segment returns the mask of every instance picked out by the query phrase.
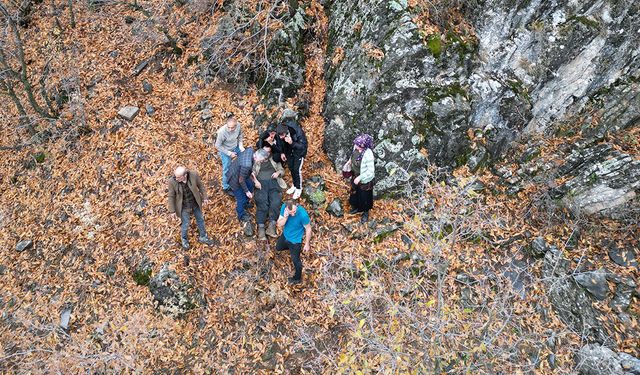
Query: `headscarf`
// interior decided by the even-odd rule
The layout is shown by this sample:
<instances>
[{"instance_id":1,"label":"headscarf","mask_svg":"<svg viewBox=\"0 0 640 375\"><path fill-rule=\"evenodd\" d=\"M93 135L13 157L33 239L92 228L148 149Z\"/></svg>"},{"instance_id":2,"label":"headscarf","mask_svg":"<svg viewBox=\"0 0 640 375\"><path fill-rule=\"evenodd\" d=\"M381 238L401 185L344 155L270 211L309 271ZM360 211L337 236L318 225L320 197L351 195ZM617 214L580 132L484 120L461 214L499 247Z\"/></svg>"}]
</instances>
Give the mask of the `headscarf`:
<instances>
[{"instance_id":1,"label":"headscarf","mask_svg":"<svg viewBox=\"0 0 640 375\"><path fill-rule=\"evenodd\" d=\"M353 143L357 146L363 149L363 150L359 155L357 158L358 161L362 159L363 156L366 149L373 149L374 145L372 136L368 134L361 134L355 138Z\"/></svg>"}]
</instances>

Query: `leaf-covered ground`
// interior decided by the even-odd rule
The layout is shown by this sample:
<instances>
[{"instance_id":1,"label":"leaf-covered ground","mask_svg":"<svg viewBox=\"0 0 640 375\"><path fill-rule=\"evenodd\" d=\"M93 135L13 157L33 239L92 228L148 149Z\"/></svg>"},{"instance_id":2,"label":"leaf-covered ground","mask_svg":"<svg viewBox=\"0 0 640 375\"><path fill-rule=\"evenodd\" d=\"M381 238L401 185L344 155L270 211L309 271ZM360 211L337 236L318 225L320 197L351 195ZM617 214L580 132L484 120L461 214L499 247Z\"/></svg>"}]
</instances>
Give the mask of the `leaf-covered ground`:
<instances>
[{"instance_id":1,"label":"leaf-covered ground","mask_svg":"<svg viewBox=\"0 0 640 375\"><path fill-rule=\"evenodd\" d=\"M151 1L137 2L157 23L150 23L144 12L123 3L93 10L78 3L76 28L68 28L62 1L37 4L24 37L32 71L39 71L48 56L53 56L53 80L75 75L81 82L79 97L53 125L41 125L52 134L48 142L29 141L9 104L0 106L2 146L27 145L23 148L1 151L0 238L0 370L4 372L77 372L310 373L430 373L441 371L480 373L553 372L548 357L554 352L556 372L570 373L581 338L561 323L549 305L539 279L541 263L528 259L523 250L535 236L542 236L575 259L586 257L596 265L608 261L600 240L613 237L626 242L637 241L637 230L615 222L591 223L574 251L565 248L575 224L569 216L543 209L540 186L532 183L516 196L507 196L489 171L479 178L458 170L453 185L427 180L424 192L414 200L377 200L372 214L373 228L361 226L356 216L333 218L322 209L314 212L312 250L304 256L304 284L294 288L285 283L292 270L288 256L245 237L233 214L233 199L220 193L220 165L211 140L226 111L236 112L249 140L255 140L254 115L262 110L254 90L239 93L222 84L200 81L198 64L189 64L189 56L200 55L198 39L214 31L218 14L211 15L195 1L180 6ZM220 244L208 248L193 241L193 248L184 252L178 245L179 229L166 212L166 179L180 163L200 171L213 202L205 211L207 230ZM321 39L306 45L307 78L300 95L310 99L310 115L302 123L311 144L304 175L321 174L327 183L327 202L338 196L346 204L347 188L322 151L324 83L322 79L325 47ZM183 318L171 318L157 311L148 287L137 285L132 275L138 264L151 261L155 273L166 263L191 287L198 306ZM623 325L609 314L618 348L638 356L638 306L631 306L631 321ZM159 23L188 41L181 56L166 52ZM153 117L142 112L131 122L115 120L121 106L153 104ZM514 288L505 270L515 262L522 265L525 294ZM320 35L327 18L314 0L308 10ZM212 106L213 119L204 122L196 105L205 98ZM476 179L491 188L481 195L464 188ZM72 306L69 330L59 329L60 313ZM29 238L35 242L32 249L17 253L15 243ZM138 62L156 56L139 76L131 75ZM84 118L92 132L78 135L77 119ZM553 157L554 142L549 142L541 157ZM403 226L383 239L381 229ZM142 92L144 79L154 86L151 94ZM618 270L638 280L638 269ZM58 17L64 29L56 29L54 18Z\"/></svg>"}]
</instances>

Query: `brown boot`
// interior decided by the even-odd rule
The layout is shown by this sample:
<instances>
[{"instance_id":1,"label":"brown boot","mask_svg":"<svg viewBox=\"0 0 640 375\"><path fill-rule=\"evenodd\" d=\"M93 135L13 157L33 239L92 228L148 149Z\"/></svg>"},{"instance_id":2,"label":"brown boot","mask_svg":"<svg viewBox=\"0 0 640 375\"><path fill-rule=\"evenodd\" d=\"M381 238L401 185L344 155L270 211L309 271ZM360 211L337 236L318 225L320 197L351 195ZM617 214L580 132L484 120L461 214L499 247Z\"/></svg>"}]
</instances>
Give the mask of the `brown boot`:
<instances>
[{"instance_id":1,"label":"brown boot","mask_svg":"<svg viewBox=\"0 0 640 375\"><path fill-rule=\"evenodd\" d=\"M258 227L258 240L266 240L265 229L265 228L264 224L259 224Z\"/></svg>"},{"instance_id":2,"label":"brown boot","mask_svg":"<svg viewBox=\"0 0 640 375\"><path fill-rule=\"evenodd\" d=\"M274 221L270 221L266 231L266 235L267 235L270 237L274 238L278 236L276 230L276 222Z\"/></svg>"}]
</instances>

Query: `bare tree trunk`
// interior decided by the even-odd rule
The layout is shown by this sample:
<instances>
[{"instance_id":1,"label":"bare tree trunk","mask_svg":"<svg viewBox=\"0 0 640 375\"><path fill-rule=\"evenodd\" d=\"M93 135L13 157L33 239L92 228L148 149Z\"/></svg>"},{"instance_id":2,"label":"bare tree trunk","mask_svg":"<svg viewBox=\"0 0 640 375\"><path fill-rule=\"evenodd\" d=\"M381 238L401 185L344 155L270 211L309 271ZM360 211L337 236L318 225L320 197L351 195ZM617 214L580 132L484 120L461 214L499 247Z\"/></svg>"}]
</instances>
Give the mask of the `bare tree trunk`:
<instances>
[{"instance_id":1,"label":"bare tree trunk","mask_svg":"<svg viewBox=\"0 0 640 375\"><path fill-rule=\"evenodd\" d=\"M28 116L22 104L16 94L11 84L4 79L0 78L0 88L4 91L1 93L5 94L11 98L20 114L20 116L25 118Z\"/></svg>"},{"instance_id":2,"label":"bare tree trunk","mask_svg":"<svg viewBox=\"0 0 640 375\"><path fill-rule=\"evenodd\" d=\"M14 35L17 51L17 55L20 66L20 72L18 76L23 85L29 102L34 110L43 118L54 118L54 116L43 109L37 102L34 95L32 86L28 79L27 68L25 60L23 45L20 35L18 27L14 19L13 19L4 5L0 2L0 13L2 13L6 19ZM18 74L9 68L4 56L2 56L2 64L11 72L9 73Z\"/></svg>"},{"instance_id":3,"label":"bare tree trunk","mask_svg":"<svg viewBox=\"0 0 640 375\"><path fill-rule=\"evenodd\" d=\"M51 102L47 93L46 86L46 81L48 77L50 69L50 63L51 59L49 59L45 65L44 69L39 81L40 85L40 92L49 110L53 115L57 117L58 113L56 109L53 106Z\"/></svg>"}]
</instances>

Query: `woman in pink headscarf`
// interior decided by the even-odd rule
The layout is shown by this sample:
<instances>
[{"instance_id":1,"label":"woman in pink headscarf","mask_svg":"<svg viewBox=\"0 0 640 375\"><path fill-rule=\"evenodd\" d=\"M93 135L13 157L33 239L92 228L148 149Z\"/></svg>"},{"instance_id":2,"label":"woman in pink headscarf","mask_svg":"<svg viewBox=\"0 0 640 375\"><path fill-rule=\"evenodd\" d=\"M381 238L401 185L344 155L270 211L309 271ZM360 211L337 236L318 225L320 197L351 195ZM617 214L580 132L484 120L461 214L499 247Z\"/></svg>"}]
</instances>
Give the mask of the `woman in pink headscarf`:
<instances>
[{"instance_id":1,"label":"woman in pink headscarf","mask_svg":"<svg viewBox=\"0 0 640 375\"><path fill-rule=\"evenodd\" d=\"M351 171L350 175L351 179L351 190L349 200L351 207L350 214L362 213L361 223L368 222L369 216L369 211L373 206L373 189L375 173L375 167L373 151L373 138L367 134L362 134L355 138L351 157L343 167L343 171Z\"/></svg>"}]
</instances>

